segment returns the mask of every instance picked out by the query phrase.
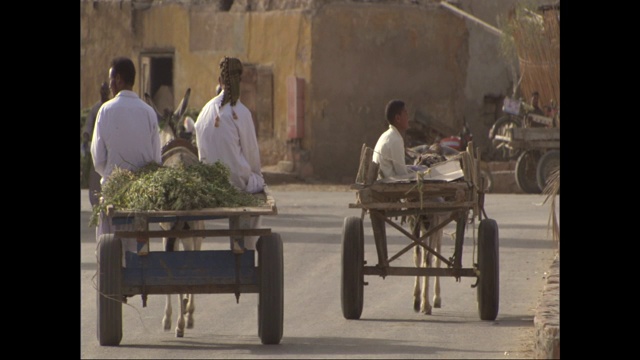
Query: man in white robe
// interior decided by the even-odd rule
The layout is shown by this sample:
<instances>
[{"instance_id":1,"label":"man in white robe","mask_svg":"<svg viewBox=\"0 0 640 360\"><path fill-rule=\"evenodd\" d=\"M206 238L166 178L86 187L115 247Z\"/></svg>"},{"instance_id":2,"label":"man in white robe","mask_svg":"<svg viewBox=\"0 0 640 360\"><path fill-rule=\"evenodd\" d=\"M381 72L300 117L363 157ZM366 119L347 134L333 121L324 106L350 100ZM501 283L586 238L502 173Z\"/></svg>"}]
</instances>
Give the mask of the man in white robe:
<instances>
[{"instance_id":1,"label":"man in white robe","mask_svg":"<svg viewBox=\"0 0 640 360\"><path fill-rule=\"evenodd\" d=\"M195 124L196 141L200 160L205 163L213 164L218 160L230 169L230 182L239 189L251 193L257 193L263 191L265 184L261 169L261 161L255 128L250 110L239 100L240 88L240 80L243 68L240 59L225 57L220 62L220 74L218 81L222 91L205 105L200 112ZM244 238L245 248L254 250L257 237L253 236ZM260 223L260 216L252 217L252 228L258 227Z\"/></svg>"},{"instance_id":2,"label":"man in white robe","mask_svg":"<svg viewBox=\"0 0 640 360\"><path fill-rule=\"evenodd\" d=\"M91 142L91 152L96 173L100 174L102 188L109 179L110 175L116 167L132 170L136 170L151 162L162 163L160 138L156 113L150 106L140 99L138 95L132 91L135 78L135 67L130 58L119 57L114 59L109 70L109 86L114 97L103 104L98 112ZM116 229L105 216L101 214L96 235L98 241L102 234L113 233ZM122 239L123 256L125 251L137 252L136 239ZM132 229L132 225L123 225L120 229Z\"/></svg>"}]
</instances>

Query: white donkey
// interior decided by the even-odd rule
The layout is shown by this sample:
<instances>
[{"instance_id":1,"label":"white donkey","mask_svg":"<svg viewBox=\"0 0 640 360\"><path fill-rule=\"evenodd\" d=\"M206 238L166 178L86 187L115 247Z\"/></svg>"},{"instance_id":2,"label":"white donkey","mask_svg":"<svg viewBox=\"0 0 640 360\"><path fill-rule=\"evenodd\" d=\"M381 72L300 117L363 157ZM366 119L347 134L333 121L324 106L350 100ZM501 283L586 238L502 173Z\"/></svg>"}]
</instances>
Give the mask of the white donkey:
<instances>
[{"instance_id":1,"label":"white donkey","mask_svg":"<svg viewBox=\"0 0 640 360\"><path fill-rule=\"evenodd\" d=\"M199 162L197 149L190 140L182 137L179 129L179 125L186 110L191 90L188 88L176 111L172 112L166 108L162 114L155 106L149 94L145 93L146 100L155 110L158 116L159 123L165 122L161 130L162 154L163 166L170 166L174 167L180 164L191 165ZM187 328L193 328L194 324L195 299L193 294L179 294L179 313L175 330L176 337L184 337L185 323ZM204 221L180 221L173 223L160 223L160 227L165 230L177 229L184 230L204 230ZM200 251L204 237L180 238L184 251ZM162 324L165 331L170 330L172 312L171 295L167 294L164 316L162 320ZM178 243L176 238L165 238L163 240L163 250L168 251L178 251Z\"/></svg>"},{"instance_id":2,"label":"white donkey","mask_svg":"<svg viewBox=\"0 0 640 360\"><path fill-rule=\"evenodd\" d=\"M414 310L428 315L432 314L432 306L429 300L429 288L430 276L416 276L414 282L413 299L414 297ZM416 267L422 268L441 267L441 260L430 252L420 246L415 246L413 259ZM413 233L417 238L419 234L425 234L428 229L435 225L439 224L446 219L446 215L439 213L419 217L420 224L415 229ZM440 255L443 229L439 229L426 238L425 245L432 249ZM441 308L440 285L440 277L435 275L434 284L433 307L437 308ZM411 217L409 223L414 230L415 218Z\"/></svg>"},{"instance_id":3,"label":"white donkey","mask_svg":"<svg viewBox=\"0 0 640 360\"><path fill-rule=\"evenodd\" d=\"M425 147L427 146L417 146L419 147L410 148L406 155L414 159L414 165L424 165L428 166L448 160L446 155L451 156L458 154L456 150L454 154L448 149L437 146ZM413 297L414 301L413 306L415 311L428 315L432 314L432 307L429 297L430 276L416 276L414 282ZM428 230L440 224L447 219L449 214L445 212L438 212L425 215L415 216L409 216L407 220L414 236L418 238L426 234ZM441 260L436 256L417 244L414 248L414 265L419 268L429 268L434 267L439 268L441 265ZM424 244L439 254L441 253L441 245L443 234L443 228L440 228L427 237ZM433 307L437 308L441 308L440 283L440 277L435 275L434 284ZM436 202L442 200L438 197L425 199L426 202Z\"/></svg>"}]
</instances>

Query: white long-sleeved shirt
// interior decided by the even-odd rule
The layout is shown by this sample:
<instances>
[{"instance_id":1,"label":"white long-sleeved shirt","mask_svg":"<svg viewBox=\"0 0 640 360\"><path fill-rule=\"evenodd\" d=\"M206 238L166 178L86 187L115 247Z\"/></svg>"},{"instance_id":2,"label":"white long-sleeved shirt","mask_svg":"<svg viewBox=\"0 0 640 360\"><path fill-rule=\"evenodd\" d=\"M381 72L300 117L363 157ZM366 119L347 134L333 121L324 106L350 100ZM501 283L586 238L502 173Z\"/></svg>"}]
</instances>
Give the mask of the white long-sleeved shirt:
<instances>
[{"instance_id":1,"label":"white long-sleeved shirt","mask_svg":"<svg viewBox=\"0 0 640 360\"><path fill-rule=\"evenodd\" d=\"M162 164L160 139L156 112L149 105L142 101L134 91L122 90L112 99L104 103L98 112L93 132L93 136L91 144L91 152L96 172L101 175L101 184L105 183L116 166L134 171L152 161Z\"/></svg>"},{"instance_id":2,"label":"white long-sleeved shirt","mask_svg":"<svg viewBox=\"0 0 640 360\"><path fill-rule=\"evenodd\" d=\"M395 126L389 124L389 127L379 138L375 146L372 158L373 161L379 164L378 179L386 178L392 176L408 175L405 159L405 152L404 141L400 133Z\"/></svg>"},{"instance_id":3,"label":"white long-sleeved shirt","mask_svg":"<svg viewBox=\"0 0 640 360\"><path fill-rule=\"evenodd\" d=\"M261 170L261 164L258 144L252 116L248 108L239 99L233 107L238 119L233 119L230 102L221 107L224 91L209 101L202 109L195 123L195 132L200 161L210 164L220 161L230 169L230 182L239 189L251 193L263 191L264 185L264 180ZM216 117L219 117L219 126L215 127Z\"/></svg>"}]
</instances>

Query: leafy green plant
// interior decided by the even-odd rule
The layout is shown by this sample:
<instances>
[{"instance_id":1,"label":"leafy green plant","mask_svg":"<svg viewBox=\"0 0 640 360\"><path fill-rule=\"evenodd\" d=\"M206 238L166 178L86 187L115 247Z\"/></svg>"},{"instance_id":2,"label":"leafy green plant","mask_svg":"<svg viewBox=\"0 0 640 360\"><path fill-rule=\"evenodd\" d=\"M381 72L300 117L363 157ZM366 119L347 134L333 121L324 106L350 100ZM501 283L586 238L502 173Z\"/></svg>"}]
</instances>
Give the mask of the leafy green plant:
<instances>
[{"instance_id":1,"label":"leafy green plant","mask_svg":"<svg viewBox=\"0 0 640 360\"><path fill-rule=\"evenodd\" d=\"M264 204L262 200L233 186L229 179L230 174L229 169L219 161L214 164L207 164L200 162L193 165L180 165L176 167L163 166L154 162L150 163L135 171L118 168L114 169L108 180L102 187L102 194L103 199L99 205L94 206L89 226L97 225L99 214L111 206L118 210L135 210L142 211L165 210L194 210L206 208L226 207L258 206Z\"/></svg>"}]
</instances>

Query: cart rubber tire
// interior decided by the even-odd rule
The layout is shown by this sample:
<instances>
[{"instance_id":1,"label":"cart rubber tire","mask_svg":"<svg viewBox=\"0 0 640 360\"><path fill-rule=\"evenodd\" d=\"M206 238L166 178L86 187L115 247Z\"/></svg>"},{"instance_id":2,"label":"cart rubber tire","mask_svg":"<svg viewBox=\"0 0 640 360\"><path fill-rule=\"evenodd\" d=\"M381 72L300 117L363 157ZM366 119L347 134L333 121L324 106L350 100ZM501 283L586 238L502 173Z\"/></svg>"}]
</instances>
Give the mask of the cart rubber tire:
<instances>
[{"instance_id":1,"label":"cart rubber tire","mask_svg":"<svg viewBox=\"0 0 640 360\"><path fill-rule=\"evenodd\" d=\"M105 234L100 236L98 250L98 272L99 274L97 282L97 337L101 346L118 346L122 338L122 305L123 299L121 287L122 275L122 246L121 239L113 237L113 234Z\"/></svg>"},{"instance_id":2,"label":"cart rubber tire","mask_svg":"<svg viewBox=\"0 0 640 360\"><path fill-rule=\"evenodd\" d=\"M477 296L479 315L481 320L487 320L492 321L496 319L499 307L499 243L497 222L492 219L484 219L480 221L478 232L478 268L480 272L479 281L477 287Z\"/></svg>"},{"instance_id":3,"label":"cart rubber tire","mask_svg":"<svg viewBox=\"0 0 640 360\"><path fill-rule=\"evenodd\" d=\"M544 190L552 172L559 168L560 164L560 150L550 150L544 153L538 162L536 174L538 186Z\"/></svg>"},{"instance_id":4,"label":"cart rubber tire","mask_svg":"<svg viewBox=\"0 0 640 360\"><path fill-rule=\"evenodd\" d=\"M492 146L497 156L496 160L501 161L499 160L505 161L517 159L521 152L521 149L517 148L511 148L510 141L499 140L501 139L495 139L497 135L506 137L510 137L510 133L508 129L522 127L522 121L518 117L511 115L507 115L498 119L491 128L489 135Z\"/></svg>"},{"instance_id":5,"label":"cart rubber tire","mask_svg":"<svg viewBox=\"0 0 640 360\"><path fill-rule=\"evenodd\" d=\"M363 222L360 217L351 216L344 219L343 227L342 250L341 302L344 319L360 319L363 308L364 269L364 237Z\"/></svg>"},{"instance_id":6,"label":"cart rubber tire","mask_svg":"<svg viewBox=\"0 0 640 360\"><path fill-rule=\"evenodd\" d=\"M536 176L537 167L541 154L539 150L526 150L521 154L516 163L515 170L515 178L517 186L525 193L532 194L540 194L543 190L538 186L538 182Z\"/></svg>"},{"instance_id":7,"label":"cart rubber tire","mask_svg":"<svg viewBox=\"0 0 640 360\"><path fill-rule=\"evenodd\" d=\"M260 236L256 244L256 248L258 252L259 295L258 304L258 334L261 340L262 344L279 344L282 338L283 332L284 296L283 245L282 239L278 233L274 233L264 236Z\"/></svg>"}]
</instances>

